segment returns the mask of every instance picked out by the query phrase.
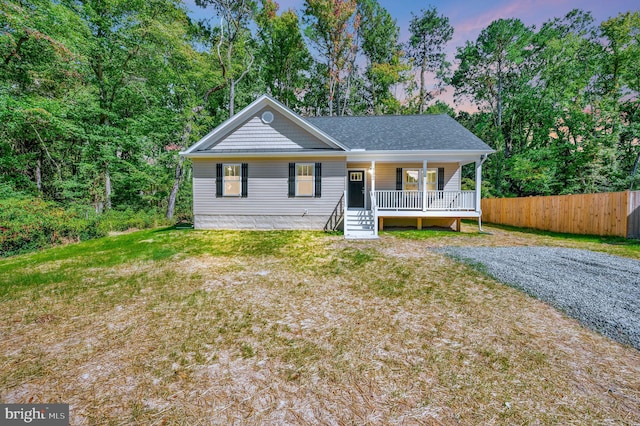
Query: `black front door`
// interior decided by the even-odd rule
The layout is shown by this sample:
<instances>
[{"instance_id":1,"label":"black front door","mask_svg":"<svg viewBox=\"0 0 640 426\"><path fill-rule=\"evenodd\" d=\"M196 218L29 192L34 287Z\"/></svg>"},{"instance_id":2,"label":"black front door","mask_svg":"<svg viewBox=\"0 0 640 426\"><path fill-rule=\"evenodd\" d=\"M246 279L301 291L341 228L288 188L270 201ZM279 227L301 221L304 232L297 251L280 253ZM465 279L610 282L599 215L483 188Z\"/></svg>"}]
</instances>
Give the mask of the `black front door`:
<instances>
[{"instance_id":1,"label":"black front door","mask_svg":"<svg viewBox=\"0 0 640 426\"><path fill-rule=\"evenodd\" d=\"M348 185L348 208L364 208L365 204L365 173L362 169L358 171L348 171L349 178Z\"/></svg>"}]
</instances>

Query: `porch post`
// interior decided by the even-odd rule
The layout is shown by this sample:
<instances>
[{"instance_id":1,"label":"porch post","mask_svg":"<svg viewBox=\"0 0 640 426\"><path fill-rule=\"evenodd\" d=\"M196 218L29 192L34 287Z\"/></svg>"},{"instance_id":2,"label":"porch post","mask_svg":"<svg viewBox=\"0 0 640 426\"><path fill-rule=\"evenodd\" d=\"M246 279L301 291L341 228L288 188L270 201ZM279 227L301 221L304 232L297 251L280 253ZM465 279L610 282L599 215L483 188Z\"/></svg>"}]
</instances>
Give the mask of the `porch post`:
<instances>
[{"instance_id":1,"label":"porch post","mask_svg":"<svg viewBox=\"0 0 640 426\"><path fill-rule=\"evenodd\" d=\"M373 159L371 162L371 190L370 203L370 207L373 211L374 229L375 236L378 236L379 228L377 210L377 206L375 207L372 205L373 201L371 198L376 197L375 192L375 162Z\"/></svg>"},{"instance_id":2,"label":"porch post","mask_svg":"<svg viewBox=\"0 0 640 426\"><path fill-rule=\"evenodd\" d=\"M376 161L372 160L371 165L371 191L375 191L375 162Z\"/></svg>"},{"instance_id":3,"label":"porch post","mask_svg":"<svg viewBox=\"0 0 640 426\"><path fill-rule=\"evenodd\" d=\"M476 190L475 199L475 210L481 214L481 180L482 168L483 158L481 157L476 163L475 192Z\"/></svg>"},{"instance_id":4,"label":"porch post","mask_svg":"<svg viewBox=\"0 0 640 426\"><path fill-rule=\"evenodd\" d=\"M427 206L427 159L423 160L423 173L422 198L422 210L426 212Z\"/></svg>"}]
</instances>

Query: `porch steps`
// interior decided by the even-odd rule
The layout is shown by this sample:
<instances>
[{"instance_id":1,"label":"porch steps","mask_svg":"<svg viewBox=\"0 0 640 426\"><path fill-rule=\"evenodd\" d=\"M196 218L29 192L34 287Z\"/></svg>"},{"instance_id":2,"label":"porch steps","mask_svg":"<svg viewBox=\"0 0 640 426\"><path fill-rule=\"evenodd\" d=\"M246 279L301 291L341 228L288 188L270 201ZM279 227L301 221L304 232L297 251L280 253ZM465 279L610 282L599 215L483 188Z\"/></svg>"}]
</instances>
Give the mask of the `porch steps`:
<instances>
[{"instance_id":1,"label":"porch steps","mask_svg":"<svg viewBox=\"0 0 640 426\"><path fill-rule=\"evenodd\" d=\"M344 234L346 239L377 239L378 237L375 231L375 225L373 212L369 210L348 210L345 212L344 223Z\"/></svg>"}]
</instances>

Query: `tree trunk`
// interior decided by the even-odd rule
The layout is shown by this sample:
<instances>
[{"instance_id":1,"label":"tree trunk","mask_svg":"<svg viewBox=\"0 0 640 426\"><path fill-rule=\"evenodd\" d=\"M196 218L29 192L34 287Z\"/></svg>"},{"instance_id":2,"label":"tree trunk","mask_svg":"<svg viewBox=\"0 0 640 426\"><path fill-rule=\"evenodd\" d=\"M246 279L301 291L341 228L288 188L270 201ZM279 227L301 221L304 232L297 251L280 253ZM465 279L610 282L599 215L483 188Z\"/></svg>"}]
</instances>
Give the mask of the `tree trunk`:
<instances>
[{"instance_id":1,"label":"tree trunk","mask_svg":"<svg viewBox=\"0 0 640 426\"><path fill-rule=\"evenodd\" d=\"M168 203L166 215L166 218L170 220L173 218L177 196L184 172L183 168L184 158L179 155L175 170L174 183L168 199ZM217 86L217 88L212 89L205 94L202 105L192 108L193 115L186 122L181 139L181 146L187 146L193 129L192 120L204 110L204 106L208 97L214 90L216 91L222 88L222 86Z\"/></svg>"},{"instance_id":2,"label":"tree trunk","mask_svg":"<svg viewBox=\"0 0 640 426\"><path fill-rule=\"evenodd\" d=\"M42 193L42 187L41 166L41 160L37 158L36 163L35 176L37 189L40 194Z\"/></svg>"},{"instance_id":3,"label":"tree trunk","mask_svg":"<svg viewBox=\"0 0 640 426\"><path fill-rule=\"evenodd\" d=\"M333 116L334 99L334 84L333 80L330 80L329 87L329 116Z\"/></svg>"},{"instance_id":4,"label":"tree trunk","mask_svg":"<svg viewBox=\"0 0 640 426\"><path fill-rule=\"evenodd\" d=\"M110 211L111 207L111 195L112 191L111 184L111 180L109 170L107 166L105 173L105 209Z\"/></svg>"},{"instance_id":5,"label":"tree trunk","mask_svg":"<svg viewBox=\"0 0 640 426\"><path fill-rule=\"evenodd\" d=\"M232 77L229 81L229 117L233 117L234 115L235 95L235 82Z\"/></svg>"},{"instance_id":6,"label":"tree trunk","mask_svg":"<svg viewBox=\"0 0 640 426\"><path fill-rule=\"evenodd\" d=\"M179 189L183 174L183 167L184 158L180 155L176 166L174 179L174 183L169 196L167 209L166 218L170 220L173 219L176 201L177 195Z\"/></svg>"},{"instance_id":7,"label":"tree trunk","mask_svg":"<svg viewBox=\"0 0 640 426\"><path fill-rule=\"evenodd\" d=\"M497 99L497 123L498 127L502 132L502 112L503 114L502 107L502 77L500 74L498 78Z\"/></svg>"},{"instance_id":8,"label":"tree trunk","mask_svg":"<svg viewBox=\"0 0 640 426\"><path fill-rule=\"evenodd\" d=\"M426 58L422 63L420 74L420 81L419 104L419 114L423 114L424 110L425 98L425 88L426 80L425 76L426 72Z\"/></svg>"}]
</instances>

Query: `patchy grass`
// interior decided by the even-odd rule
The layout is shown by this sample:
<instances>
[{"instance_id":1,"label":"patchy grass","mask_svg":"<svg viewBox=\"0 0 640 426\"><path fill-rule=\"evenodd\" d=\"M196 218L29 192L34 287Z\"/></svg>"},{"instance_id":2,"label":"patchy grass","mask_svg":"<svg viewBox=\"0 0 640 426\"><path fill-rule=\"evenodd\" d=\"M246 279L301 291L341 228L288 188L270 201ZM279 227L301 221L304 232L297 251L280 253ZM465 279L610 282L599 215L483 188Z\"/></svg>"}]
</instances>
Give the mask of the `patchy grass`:
<instances>
[{"instance_id":1,"label":"patchy grass","mask_svg":"<svg viewBox=\"0 0 640 426\"><path fill-rule=\"evenodd\" d=\"M429 229L419 230L386 231L381 234L389 237L414 241L423 241L428 247L440 247L449 245L458 246L533 246L531 245L566 247L598 251L625 257L640 259L640 240L625 239L618 237L605 237L558 233L490 224L483 224L483 233L478 231L477 222L463 221L462 226L462 232L457 232L445 230L433 230Z\"/></svg>"},{"instance_id":2,"label":"patchy grass","mask_svg":"<svg viewBox=\"0 0 640 426\"><path fill-rule=\"evenodd\" d=\"M409 234L388 233L379 241L356 242L312 232L225 232L164 229L131 233L0 260L0 401L5 402L70 402L72 424L286 424L504 424L543 423L632 424L640 421L640 353L590 331L546 305L497 282L478 271L425 248L441 245L564 244L608 251L608 245L591 241L577 241L490 228L491 235L480 235L466 224L463 233L416 240Z\"/></svg>"}]
</instances>

